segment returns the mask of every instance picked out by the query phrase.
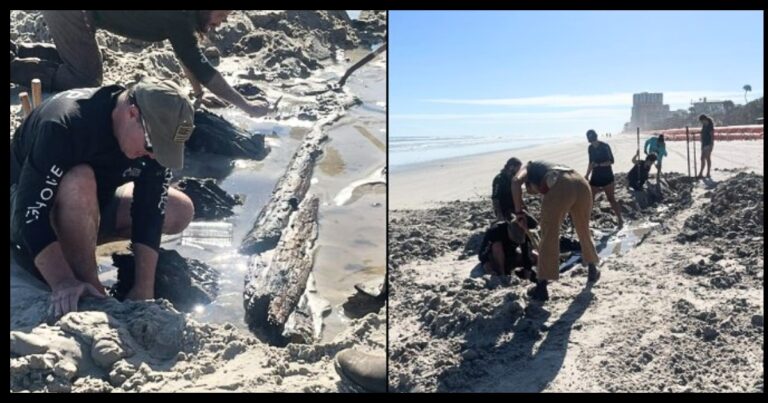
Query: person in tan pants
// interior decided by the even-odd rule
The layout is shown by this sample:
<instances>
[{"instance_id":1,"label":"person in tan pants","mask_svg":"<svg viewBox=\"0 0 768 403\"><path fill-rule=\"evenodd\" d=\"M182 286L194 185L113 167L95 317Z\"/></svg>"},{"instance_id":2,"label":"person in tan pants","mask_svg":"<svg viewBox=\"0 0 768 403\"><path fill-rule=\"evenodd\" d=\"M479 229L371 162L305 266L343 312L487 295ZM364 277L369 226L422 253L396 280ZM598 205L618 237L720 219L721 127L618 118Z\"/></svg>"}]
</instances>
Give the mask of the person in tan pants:
<instances>
[{"instance_id":1,"label":"person in tan pants","mask_svg":"<svg viewBox=\"0 0 768 403\"><path fill-rule=\"evenodd\" d=\"M588 266L588 282L596 282L601 275L595 264L600 262L590 234L589 225L592 206L592 196L590 186L586 179L574 170L566 167L557 166L543 161L531 161L514 176L512 183L512 193L515 206L522 206L515 213L516 222L527 231L527 220L518 218L524 218L522 195L522 186L524 182L529 193L543 195L540 220L541 240L539 246L538 283L528 292L532 299L542 302L548 300L547 282L559 279L559 231L566 214L570 215L581 245L582 259Z\"/></svg>"}]
</instances>

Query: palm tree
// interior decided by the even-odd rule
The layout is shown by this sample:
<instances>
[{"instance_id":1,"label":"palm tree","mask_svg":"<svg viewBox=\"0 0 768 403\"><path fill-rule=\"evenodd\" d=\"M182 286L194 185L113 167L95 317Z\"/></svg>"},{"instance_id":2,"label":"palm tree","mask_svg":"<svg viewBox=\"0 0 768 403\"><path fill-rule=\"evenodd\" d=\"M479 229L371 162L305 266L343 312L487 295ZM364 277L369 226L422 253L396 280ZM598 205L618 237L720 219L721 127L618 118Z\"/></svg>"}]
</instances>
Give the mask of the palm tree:
<instances>
[{"instance_id":1,"label":"palm tree","mask_svg":"<svg viewBox=\"0 0 768 403\"><path fill-rule=\"evenodd\" d=\"M743 90L745 91L745 105L747 102L747 93L752 91L752 89L750 85L748 84L743 86Z\"/></svg>"}]
</instances>

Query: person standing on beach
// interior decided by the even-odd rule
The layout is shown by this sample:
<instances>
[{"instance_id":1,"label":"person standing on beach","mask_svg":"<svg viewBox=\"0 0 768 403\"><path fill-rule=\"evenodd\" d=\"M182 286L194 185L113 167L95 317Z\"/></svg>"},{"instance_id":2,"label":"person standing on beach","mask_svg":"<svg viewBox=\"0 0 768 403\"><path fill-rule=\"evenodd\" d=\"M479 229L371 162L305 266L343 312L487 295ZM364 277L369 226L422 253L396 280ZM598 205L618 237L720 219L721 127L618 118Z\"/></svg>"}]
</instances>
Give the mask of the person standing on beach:
<instances>
[{"instance_id":1,"label":"person standing on beach","mask_svg":"<svg viewBox=\"0 0 768 403\"><path fill-rule=\"evenodd\" d=\"M537 284L529 290L529 296L536 301L543 302L549 299L547 283L559 279L559 239L560 227L565 218L566 214L570 215L581 246L582 259L588 266L588 283L594 283L600 278L600 272L596 266L600 261L592 240L589 225L593 201L590 186L586 179L571 168L555 165L542 161L530 161L516 173L512 181L512 194L517 208L515 212L516 222L524 231L528 231L527 222L522 197L522 187L524 183L529 193L543 195L540 220L541 238L539 245Z\"/></svg>"},{"instance_id":2,"label":"person standing on beach","mask_svg":"<svg viewBox=\"0 0 768 403\"><path fill-rule=\"evenodd\" d=\"M615 197L615 191L614 176L611 165L615 163L610 146L606 143L599 141L597 133L593 130L588 130L586 134L588 140L590 144L588 148L589 162L588 168L585 177L590 183L593 201L599 192L604 191L612 208L618 219L618 229L623 226L620 207L618 202Z\"/></svg>"},{"instance_id":3,"label":"person standing on beach","mask_svg":"<svg viewBox=\"0 0 768 403\"><path fill-rule=\"evenodd\" d=\"M194 204L183 192L169 187L172 176L171 169L183 168L184 146L194 129L192 105L173 83L145 80L128 89L118 85L68 90L51 97L35 108L14 133L10 155L10 236L12 248L19 264L51 288L51 311L57 317L76 310L81 296L106 297L106 292L99 279L95 253L97 244L130 238L136 266L134 286L127 294L128 300L154 299L154 284L161 234L180 234L194 217Z\"/></svg>"},{"instance_id":4,"label":"person standing on beach","mask_svg":"<svg viewBox=\"0 0 768 403\"><path fill-rule=\"evenodd\" d=\"M661 180L661 174L663 156L667 156L667 153L665 145L664 134L660 134L657 136L653 136L648 139L644 144L644 152L646 156L651 154L655 154L656 158L657 178L657 182Z\"/></svg>"},{"instance_id":5,"label":"person standing on beach","mask_svg":"<svg viewBox=\"0 0 768 403\"><path fill-rule=\"evenodd\" d=\"M218 97L234 105L254 117L265 116L269 110L269 104L264 99L250 102L228 84L221 75L209 62L198 45L198 36L208 32L225 22L232 10L43 10L42 14L55 44L55 49L45 46L11 45L11 82L27 87L32 79L39 78L45 91L62 91L75 88L102 86L103 77L103 58L96 39L96 29L104 29L112 33L147 42L159 42L168 39L194 91L194 97L199 101L203 99L203 85ZM14 46L18 50L15 59L13 50Z\"/></svg>"},{"instance_id":6,"label":"person standing on beach","mask_svg":"<svg viewBox=\"0 0 768 403\"><path fill-rule=\"evenodd\" d=\"M711 155L714 144L714 123L713 119L705 114L701 114L698 119L702 123L701 136L700 134L701 142L701 168L697 178L702 178L705 162L707 166L707 173L706 177L710 179L711 159Z\"/></svg>"}]
</instances>

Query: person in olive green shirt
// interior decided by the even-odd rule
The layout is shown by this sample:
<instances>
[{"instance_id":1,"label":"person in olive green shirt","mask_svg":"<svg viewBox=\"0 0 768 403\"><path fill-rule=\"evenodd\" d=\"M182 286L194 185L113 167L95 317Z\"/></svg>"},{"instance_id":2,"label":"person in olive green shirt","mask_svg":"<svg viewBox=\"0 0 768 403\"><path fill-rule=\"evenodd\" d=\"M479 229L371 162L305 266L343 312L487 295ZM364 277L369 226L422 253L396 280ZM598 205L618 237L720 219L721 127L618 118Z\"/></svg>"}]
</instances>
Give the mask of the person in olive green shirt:
<instances>
[{"instance_id":1,"label":"person in olive green shirt","mask_svg":"<svg viewBox=\"0 0 768 403\"><path fill-rule=\"evenodd\" d=\"M45 91L61 91L77 88L102 86L103 77L103 58L96 39L96 29L104 29L115 34L148 42L159 42L169 40L183 70L190 81L196 98L202 100L204 86L219 98L234 105L254 117L265 116L269 111L269 103L265 100L248 101L228 84L221 75L209 62L198 45L198 36L215 28L225 21L232 10L43 10L42 14L55 44L55 48L45 44L29 45L11 43L11 82L27 87L33 78L39 78Z\"/></svg>"}]
</instances>

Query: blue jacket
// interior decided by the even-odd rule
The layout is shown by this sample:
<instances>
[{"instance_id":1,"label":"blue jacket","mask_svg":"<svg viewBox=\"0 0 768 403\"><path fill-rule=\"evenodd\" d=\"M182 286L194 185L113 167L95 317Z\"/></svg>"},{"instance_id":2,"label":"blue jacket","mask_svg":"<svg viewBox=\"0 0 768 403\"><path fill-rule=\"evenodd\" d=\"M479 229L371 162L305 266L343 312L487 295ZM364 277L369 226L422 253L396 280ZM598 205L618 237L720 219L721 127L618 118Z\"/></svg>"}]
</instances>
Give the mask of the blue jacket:
<instances>
[{"instance_id":1,"label":"blue jacket","mask_svg":"<svg viewBox=\"0 0 768 403\"><path fill-rule=\"evenodd\" d=\"M659 164L663 157L667 155L667 151L666 150L665 145L658 143L658 137L652 137L645 141L644 150L645 154L654 153L657 155L657 160Z\"/></svg>"}]
</instances>

